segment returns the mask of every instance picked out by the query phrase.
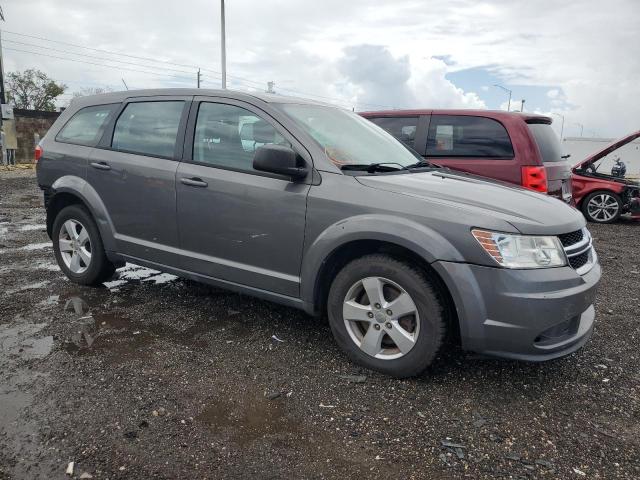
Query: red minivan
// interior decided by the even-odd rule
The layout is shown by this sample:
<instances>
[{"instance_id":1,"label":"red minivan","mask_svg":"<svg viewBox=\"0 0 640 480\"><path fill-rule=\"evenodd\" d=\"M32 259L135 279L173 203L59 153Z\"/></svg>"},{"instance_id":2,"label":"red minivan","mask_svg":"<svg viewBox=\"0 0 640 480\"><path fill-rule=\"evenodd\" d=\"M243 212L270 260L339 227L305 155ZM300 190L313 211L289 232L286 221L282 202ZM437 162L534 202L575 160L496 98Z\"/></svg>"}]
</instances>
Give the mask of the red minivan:
<instances>
[{"instance_id":1,"label":"red minivan","mask_svg":"<svg viewBox=\"0 0 640 480\"><path fill-rule=\"evenodd\" d=\"M360 114L390 133L400 141L433 163L451 168L508 182L557 197L572 204L571 187L571 165L562 154L560 142L551 126L552 119L545 116L525 113L481 110L395 110L387 111L364 112Z\"/></svg>"}]
</instances>

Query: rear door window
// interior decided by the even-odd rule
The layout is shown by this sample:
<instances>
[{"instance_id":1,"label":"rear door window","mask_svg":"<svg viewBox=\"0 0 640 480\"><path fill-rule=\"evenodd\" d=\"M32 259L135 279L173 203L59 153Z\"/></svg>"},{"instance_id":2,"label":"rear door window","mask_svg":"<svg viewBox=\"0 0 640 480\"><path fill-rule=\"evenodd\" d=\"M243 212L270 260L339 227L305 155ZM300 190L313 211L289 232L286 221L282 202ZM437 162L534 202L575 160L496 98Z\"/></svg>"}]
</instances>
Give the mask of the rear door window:
<instances>
[{"instance_id":1,"label":"rear door window","mask_svg":"<svg viewBox=\"0 0 640 480\"><path fill-rule=\"evenodd\" d=\"M566 160L562 158L562 148L559 140L555 132L552 128L550 124L538 123L529 123L528 127L532 133L536 142L544 163L553 162L561 162Z\"/></svg>"},{"instance_id":2,"label":"rear door window","mask_svg":"<svg viewBox=\"0 0 640 480\"><path fill-rule=\"evenodd\" d=\"M371 121L385 130L405 145L413 149L414 147L418 122L418 117L379 117L377 118L370 118Z\"/></svg>"},{"instance_id":3,"label":"rear door window","mask_svg":"<svg viewBox=\"0 0 640 480\"><path fill-rule=\"evenodd\" d=\"M170 158L174 156L178 131L185 103L184 101L152 101L144 102L129 103L116 122L112 142L112 148L117 150L151 156Z\"/></svg>"},{"instance_id":4,"label":"rear door window","mask_svg":"<svg viewBox=\"0 0 640 480\"><path fill-rule=\"evenodd\" d=\"M486 117L447 115L432 115L430 124L427 145L427 156L440 157L482 158L503 159L511 159L514 155L513 147L509 136L504 126L497 121Z\"/></svg>"},{"instance_id":5,"label":"rear door window","mask_svg":"<svg viewBox=\"0 0 640 480\"><path fill-rule=\"evenodd\" d=\"M116 104L110 104L108 105L101 105L82 108L72 116L56 137L56 141L88 146L95 146L99 141L104 131L103 130L115 109Z\"/></svg>"}]
</instances>

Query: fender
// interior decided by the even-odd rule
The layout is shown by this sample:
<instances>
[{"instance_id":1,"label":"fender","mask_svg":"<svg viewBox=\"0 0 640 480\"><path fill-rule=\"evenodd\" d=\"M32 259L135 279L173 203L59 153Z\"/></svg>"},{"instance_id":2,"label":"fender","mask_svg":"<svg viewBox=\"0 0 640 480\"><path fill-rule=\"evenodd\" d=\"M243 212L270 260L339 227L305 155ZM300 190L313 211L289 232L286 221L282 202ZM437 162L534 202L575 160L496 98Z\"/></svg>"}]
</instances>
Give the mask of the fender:
<instances>
[{"instance_id":1,"label":"fender","mask_svg":"<svg viewBox=\"0 0 640 480\"><path fill-rule=\"evenodd\" d=\"M92 214L100 232L104 247L107 252L116 252L115 236L115 228L104 204L95 189L84 179L77 176L68 175L58 178L52 185L53 194L52 199L58 194L63 193L69 193L80 198Z\"/></svg>"},{"instance_id":2,"label":"fender","mask_svg":"<svg viewBox=\"0 0 640 480\"><path fill-rule=\"evenodd\" d=\"M326 228L308 247L305 253L301 271L301 297L308 306L313 304L318 283L318 277L326 261L335 250L350 242L360 240L375 240L396 244L410 250L421 257L430 264L438 260L448 260L454 262L465 262L464 258L456 248L440 234L426 226L402 217L396 217L389 215L365 214L340 220Z\"/></svg>"}]
</instances>

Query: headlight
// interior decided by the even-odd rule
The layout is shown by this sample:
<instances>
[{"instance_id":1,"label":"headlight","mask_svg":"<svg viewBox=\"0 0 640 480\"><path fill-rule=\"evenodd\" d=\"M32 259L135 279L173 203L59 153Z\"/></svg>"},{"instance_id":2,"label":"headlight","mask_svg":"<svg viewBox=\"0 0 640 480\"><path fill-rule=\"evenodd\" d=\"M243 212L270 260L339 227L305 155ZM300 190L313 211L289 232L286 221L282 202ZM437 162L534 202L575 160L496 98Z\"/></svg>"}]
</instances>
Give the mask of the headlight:
<instances>
[{"instance_id":1,"label":"headlight","mask_svg":"<svg viewBox=\"0 0 640 480\"><path fill-rule=\"evenodd\" d=\"M500 233L475 229L471 232L484 250L499 264L504 267L517 269L542 268L566 266L567 262L563 247L558 238L554 236L535 236Z\"/></svg>"}]
</instances>

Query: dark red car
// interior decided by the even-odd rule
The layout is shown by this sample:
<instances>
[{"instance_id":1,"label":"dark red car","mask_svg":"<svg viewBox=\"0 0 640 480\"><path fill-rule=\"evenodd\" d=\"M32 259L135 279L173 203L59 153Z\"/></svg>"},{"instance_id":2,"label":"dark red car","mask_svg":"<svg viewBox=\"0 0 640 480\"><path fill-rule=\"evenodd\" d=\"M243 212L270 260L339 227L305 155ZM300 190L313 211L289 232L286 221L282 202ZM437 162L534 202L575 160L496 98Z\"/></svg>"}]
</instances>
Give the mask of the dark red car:
<instances>
[{"instance_id":1,"label":"dark red car","mask_svg":"<svg viewBox=\"0 0 640 480\"><path fill-rule=\"evenodd\" d=\"M562 156L560 143L551 126L552 119L546 116L524 113L481 110L395 110L391 111L362 112L362 116L369 119L425 158L439 165L516 184L532 190L550 194L571 203L571 164Z\"/></svg>"},{"instance_id":2,"label":"dark red car","mask_svg":"<svg viewBox=\"0 0 640 480\"><path fill-rule=\"evenodd\" d=\"M640 183L632 180L598 171L603 159L609 154L640 137L640 130L620 139L574 166L572 174L573 194L577 206L581 209L587 220L599 223L611 223L616 221L622 214L631 213L632 217L640 219Z\"/></svg>"}]
</instances>

